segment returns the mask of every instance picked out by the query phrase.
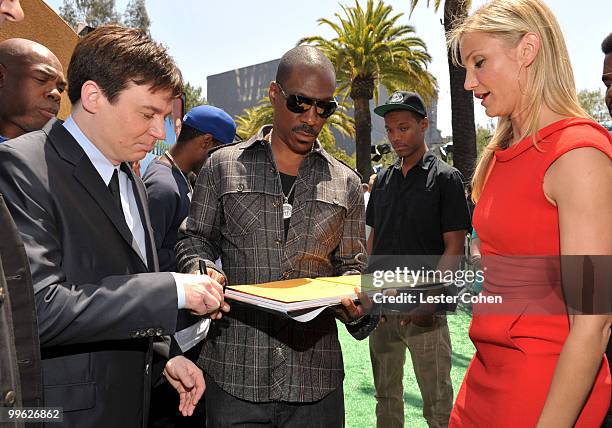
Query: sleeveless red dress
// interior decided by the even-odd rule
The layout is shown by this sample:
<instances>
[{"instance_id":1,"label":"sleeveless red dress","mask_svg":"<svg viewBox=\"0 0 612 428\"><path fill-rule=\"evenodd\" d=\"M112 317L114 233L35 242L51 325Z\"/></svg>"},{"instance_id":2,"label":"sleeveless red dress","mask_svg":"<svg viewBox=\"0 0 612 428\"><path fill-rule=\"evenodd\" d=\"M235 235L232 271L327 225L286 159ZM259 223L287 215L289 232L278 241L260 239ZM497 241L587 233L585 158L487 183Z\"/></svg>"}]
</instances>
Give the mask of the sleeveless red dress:
<instances>
[{"instance_id":1,"label":"sleeveless red dress","mask_svg":"<svg viewBox=\"0 0 612 428\"><path fill-rule=\"evenodd\" d=\"M528 278L537 278L518 293L513 286L516 282L512 273L495 271L490 277L485 270L484 295L500 293L511 297L507 312L494 314L490 303L476 304L469 334L476 348L476 352L469 366L456 400L450 420L450 427L523 428L535 427L544 405L556 365L564 343L569 333L569 322L563 301L559 296L560 283L554 274L555 268L541 268L551 261L534 262L538 257L527 257L525 263L510 262L513 269L521 268L530 272ZM612 158L612 139L605 129L590 120L574 118L555 122L539 131L537 149L531 138L527 138L505 150L495 152L495 162L474 212L474 225L480 238L483 263L488 255L492 259L503 256L555 256L560 254L560 240L557 208L548 202L543 191L544 174L555 160L572 149L583 147L597 148ZM575 426L593 428L599 427L609 406L611 393L611 381L608 363L604 356L592 390ZM548 314L540 314L532 308L534 297L547 293L558 306Z\"/></svg>"}]
</instances>

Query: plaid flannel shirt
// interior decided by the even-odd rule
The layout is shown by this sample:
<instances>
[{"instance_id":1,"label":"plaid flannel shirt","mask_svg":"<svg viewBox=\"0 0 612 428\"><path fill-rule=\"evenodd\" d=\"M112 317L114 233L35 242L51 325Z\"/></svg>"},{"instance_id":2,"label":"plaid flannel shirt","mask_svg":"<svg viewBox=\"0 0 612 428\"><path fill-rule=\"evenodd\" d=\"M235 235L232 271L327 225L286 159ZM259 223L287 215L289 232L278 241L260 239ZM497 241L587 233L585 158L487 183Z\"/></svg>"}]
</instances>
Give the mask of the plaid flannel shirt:
<instances>
[{"instance_id":1,"label":"plaid flannel shirt","mask_svg":"<svg viewBox=\"0 0 612 428\"><path fill-rule=\"evenodd\" d=\"M265 126L258 134L245 142L223 147L212 153L198 178L188 218L177 246L178 268L185 273L197 270L200 258L210 264L220 256L228 284L254 284L290 278L332 276L362 272L365 266L364 202L359 178L352 170L331 156L317 143L301 164L296 181L293 211L287 237L285 242L282 209L283 197L280 179L274 162L270 145L263 137L272 129ZM344 375L342 358L334 314L327 310L310 322L302 323L271 313L236 304L226 316L212 324L203 348L199 363L206 373L225 391L239 398L256 402L282 401L297 402L317 401L341 385ZM356 329L346 326L355 337L362 339L374 326L367 322Z\"/></svg>"}]
</instances>

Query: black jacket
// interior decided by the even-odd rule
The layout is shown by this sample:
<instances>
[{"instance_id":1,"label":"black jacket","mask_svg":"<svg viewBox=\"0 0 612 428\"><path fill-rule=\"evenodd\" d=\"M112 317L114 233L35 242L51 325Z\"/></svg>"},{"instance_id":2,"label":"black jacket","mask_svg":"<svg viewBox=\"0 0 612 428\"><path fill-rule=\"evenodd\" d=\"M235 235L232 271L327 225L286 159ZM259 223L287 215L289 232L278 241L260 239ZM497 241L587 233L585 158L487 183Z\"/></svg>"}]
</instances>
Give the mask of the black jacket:
<instances>
[{"instance_id":1,"label":"black jacket","mask_svg":"<svg viewBox=\"0 0 612 428\"><path fill-rule=\"evenodd\" d=\"M31 268L42 357L45 406L63 406L63 423L56 426L95 427L139 427L146 425L151 375L152 338L174 333L177 315L177 295L175 283L170 273L153 273L158 265L148 213L144 186L138 177L130 177L146 235L148 267L139 255L130 231L104 182L81 147L59 121L52 120L40 131L30 133L0 145L0 189L23 239Z\"/></svg>"},{"instance_id":2,"label":"black jacket","mask_svg":"<svg viewBox=\"0 0 612 428\"><path fill-rule=\"evenodd\" d=\"M0 406L31 407L42 407L42 387L41 362L33 287L29 266L23 243L3 198L0 193L0 350L0 402ZM28 424L33 427L39 424Z\"/></svg>"}]
</instances>

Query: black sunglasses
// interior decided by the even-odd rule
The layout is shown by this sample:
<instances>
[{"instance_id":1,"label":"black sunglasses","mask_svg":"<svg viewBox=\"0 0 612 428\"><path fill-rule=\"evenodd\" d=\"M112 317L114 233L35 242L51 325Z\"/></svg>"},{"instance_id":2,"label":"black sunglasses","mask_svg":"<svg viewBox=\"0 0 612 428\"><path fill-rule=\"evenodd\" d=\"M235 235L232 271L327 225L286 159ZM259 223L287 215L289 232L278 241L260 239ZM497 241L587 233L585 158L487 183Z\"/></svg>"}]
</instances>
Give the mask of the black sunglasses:
<instances>
[{"instance_id":1,"label":"black sunglasses","mask_svg":"<svg viewBox=\"0 0 612 428\"><path fill-rule=\"evenodd\" d=\"M288 110L294 113L301 114L306 112L311 109L314 104L317 114L322 118L328 118L337 110L338 105L335 99L326 101L318 100L299 95L291 94L287 95L281 85L277 81L276 84L279 88L283 96L286 100L286 105Z\"/></svg>"}]
</instances>

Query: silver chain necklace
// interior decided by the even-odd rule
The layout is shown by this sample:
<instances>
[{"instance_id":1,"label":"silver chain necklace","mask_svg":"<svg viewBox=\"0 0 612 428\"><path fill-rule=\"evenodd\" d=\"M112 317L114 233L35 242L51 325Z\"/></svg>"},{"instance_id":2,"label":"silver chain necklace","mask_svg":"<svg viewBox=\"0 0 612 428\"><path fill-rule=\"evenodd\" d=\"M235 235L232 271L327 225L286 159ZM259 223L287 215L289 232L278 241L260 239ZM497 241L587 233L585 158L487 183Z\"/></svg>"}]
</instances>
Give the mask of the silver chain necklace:
<instances>
[{"instance_id":1,"label":"silver chain necklace","mask_svg":"<svg viewBox=\"0 0 612 428\"><path fill-rule=\"evenodd\" d=\"M289 203L289 199L294 191L297 181L297 175L287 195L285 195L282 184L282 181L278 167L276 167L278 178L281 185L281 191L283 195L284 201L282 206L283 212L283 219L286 220L291 218L292 214L293 206ZM271 130L266 139L271 146L272 139L272 132ZM271 149L273 159L274 155ZM314 149L314 143L313 146Z\"/></svg>"},{"instance_id":2,"label":"silver chain necklace","mask_svg":"<svg viewBox=\"0 0 612 428\"><path fill-rule=\"evenodd\" d=\"M284 200L284 202L282 206L283 210L283 219L287 219L291 218L292 214L292 206L289 202L289 198L290 198L294 190L297 181L297 177L295 177L295 179L287 195L284 194L284 190L282 188L282 180L280 176L280 172L277 174L279 175L279 179L281 182L281 190L283 194Z\"/></svg>"}]
</instances>

